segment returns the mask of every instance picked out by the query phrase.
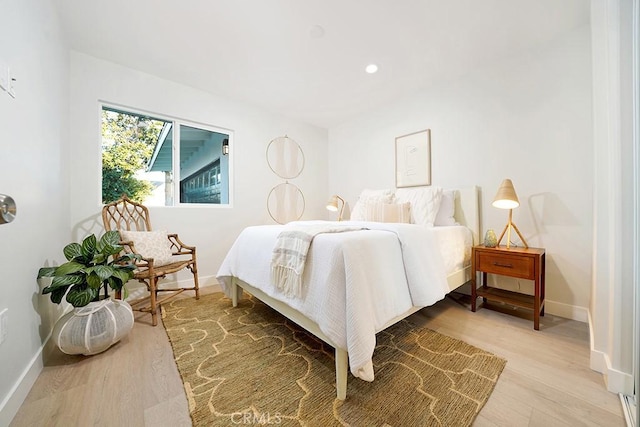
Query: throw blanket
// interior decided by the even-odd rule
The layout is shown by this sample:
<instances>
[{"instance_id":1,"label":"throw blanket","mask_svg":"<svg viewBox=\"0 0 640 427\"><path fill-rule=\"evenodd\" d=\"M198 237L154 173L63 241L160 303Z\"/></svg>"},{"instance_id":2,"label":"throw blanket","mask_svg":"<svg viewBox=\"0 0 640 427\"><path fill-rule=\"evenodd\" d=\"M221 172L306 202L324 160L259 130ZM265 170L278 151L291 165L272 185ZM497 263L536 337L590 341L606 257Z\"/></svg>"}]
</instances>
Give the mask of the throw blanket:
<instances>
[{"instance_id":1,"label":"throw blanket","mask_svg":"<svg viewBox=\"0 0 640 427\"><path fill-rule=\"evenodd\" d=\"M322 233L336 233L350 231L364 230L364 227L332 224L315 224L311 225L289 224L278 235L272 256L271 265L271 282L281 291L288 296L300 297L302 293L302 278L308 251L315 236Z\"/></svg>"}]
</instances>

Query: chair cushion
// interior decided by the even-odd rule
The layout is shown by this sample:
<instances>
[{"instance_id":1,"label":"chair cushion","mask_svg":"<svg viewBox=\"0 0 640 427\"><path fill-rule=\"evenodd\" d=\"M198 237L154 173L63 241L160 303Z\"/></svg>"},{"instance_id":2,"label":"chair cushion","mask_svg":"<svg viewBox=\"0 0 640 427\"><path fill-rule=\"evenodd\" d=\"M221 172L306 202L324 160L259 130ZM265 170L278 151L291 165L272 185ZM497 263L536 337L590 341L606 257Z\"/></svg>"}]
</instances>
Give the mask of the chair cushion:
<instances>
[{"instance_id":1,"label":"chair cushion","mask_svg":"<svg viewBox=\"0 0 640 427\"><path fill-rule=\"evenodd\" d=\"M167 232L162 230L156 231L134 231L120 230L121 240L126 242L130 241L133 242L136 252L146 258L153 258L154 262L154 266L161 266L169 264L176 260L172 256L171 243L167 237Z\"/></svg>"}]
</instances>

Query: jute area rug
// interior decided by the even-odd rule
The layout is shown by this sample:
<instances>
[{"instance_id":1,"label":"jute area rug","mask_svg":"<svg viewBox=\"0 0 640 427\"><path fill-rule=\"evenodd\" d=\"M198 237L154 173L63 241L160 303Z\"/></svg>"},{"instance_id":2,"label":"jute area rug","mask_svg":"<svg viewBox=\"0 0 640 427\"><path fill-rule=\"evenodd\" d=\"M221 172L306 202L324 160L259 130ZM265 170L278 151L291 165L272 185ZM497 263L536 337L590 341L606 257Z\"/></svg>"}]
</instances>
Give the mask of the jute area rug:
<instances>
[{"instance_id":1,"label":"jute area rug","mask_svg":"<svg viewBox=\"0 0 640 427\"><path fill-rule=\"evenodd\" d=\"M336 400L333 348L320 341L253 297L242 299L236 309L222 293L204 295L197 301L192 298L180 299L163 306L163 321L173 348L175 359L183 381L194 426L267 425L298 426L469 426L488 399L506 363L503 359L458 340L447 337L426 328L418 328L407 321L402 321L377 335L377 346L374 353L375 380L369 383L349 375L346 401Z\"/></svg>"}]
</instances>

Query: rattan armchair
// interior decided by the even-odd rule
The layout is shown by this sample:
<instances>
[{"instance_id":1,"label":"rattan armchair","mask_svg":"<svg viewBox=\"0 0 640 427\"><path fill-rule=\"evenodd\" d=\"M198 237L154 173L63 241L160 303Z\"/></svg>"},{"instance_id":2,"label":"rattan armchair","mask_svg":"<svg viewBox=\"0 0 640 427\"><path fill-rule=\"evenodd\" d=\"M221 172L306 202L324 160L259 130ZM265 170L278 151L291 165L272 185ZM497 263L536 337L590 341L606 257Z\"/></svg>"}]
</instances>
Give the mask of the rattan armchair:
<instances>
[{"instance_id":1,"label":"rattan armchair","mask_svg":"<svg viewBox=\"0 0 640 427\"><path fill-rule=\"evenodd\" d=\"M132 301L128 301L134 310L151 313L153 326L157 326L157 309L160 304L184 291L195 291L195 298L199 300L199 289L195 246L187 246L179 239L177 234L166 234L168 242L161 242L169 248L169 258L163 264L151 257L145 257L144 251L137 252L134 241L123 238L129 232L152 232L149 211L146 206L131 200L124 194L121 199L105 205L102 211L103 222L106 231L115 230L120 231L124 250L129 253L138 253L142 258L136 263L138 267L133 278L146 285L149 295ZM189 269L193 275L194 287L158 288L158 280L169 274L175 273L184 269ZM159 293L170 293L160 299ZM121 294L115 296L121 299Z\"/></svg>"}]
</instances>

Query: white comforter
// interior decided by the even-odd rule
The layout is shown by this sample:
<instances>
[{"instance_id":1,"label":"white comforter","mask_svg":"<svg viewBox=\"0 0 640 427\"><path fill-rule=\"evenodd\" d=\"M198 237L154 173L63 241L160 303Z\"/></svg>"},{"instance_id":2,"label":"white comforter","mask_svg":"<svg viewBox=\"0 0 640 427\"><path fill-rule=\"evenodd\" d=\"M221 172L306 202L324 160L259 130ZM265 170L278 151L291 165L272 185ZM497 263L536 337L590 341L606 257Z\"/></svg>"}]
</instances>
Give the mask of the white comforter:
<instances>
[{"instance_id":1,"label":"white comforter","mask_svg":"<svg viewBox=\"0 0 640 427\"><path fill-rule=\"evenodd\" d=\"M216 276L229 297L232 275L260 289L270 296L287 304L318 324L319 328L335 345L348 351L350 368L353 375L368 381L374 380L372 357L375 344L375 334L393 319L407 312L412 306L421 307L428 306L442 299L448 291L444 261L438 246L438 233L431 228L407 224L389 224L351 221L340 223L363 226L369 230L317 235L313 241L304 271L302 297L287 297L270 283L270 264L272 252L277 236L284 226L276 225L248 227L241 233L228 253Z\"/></svg>"}]
</instances>

